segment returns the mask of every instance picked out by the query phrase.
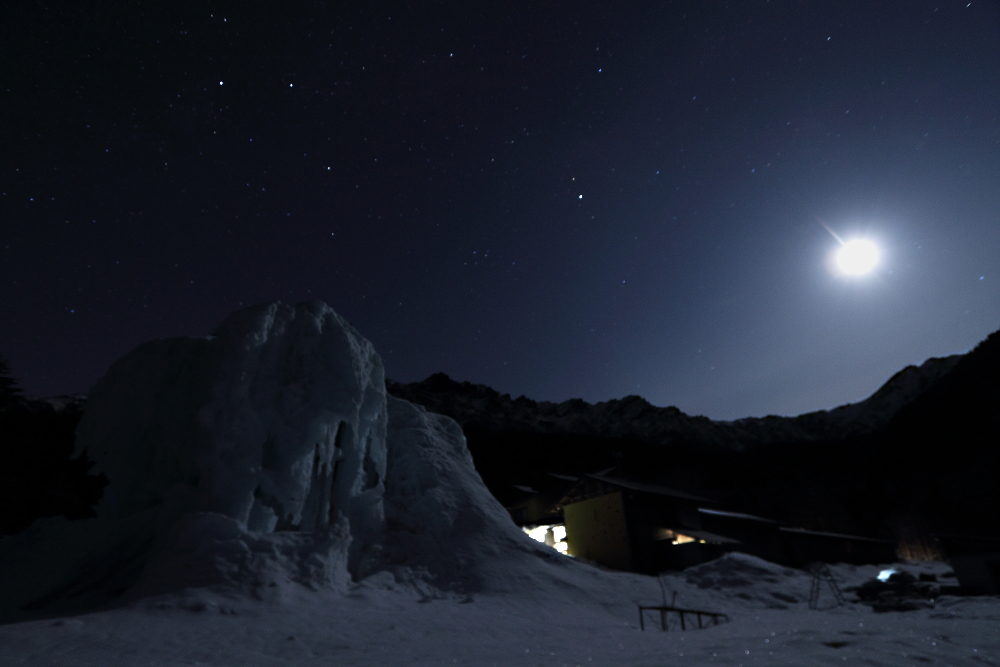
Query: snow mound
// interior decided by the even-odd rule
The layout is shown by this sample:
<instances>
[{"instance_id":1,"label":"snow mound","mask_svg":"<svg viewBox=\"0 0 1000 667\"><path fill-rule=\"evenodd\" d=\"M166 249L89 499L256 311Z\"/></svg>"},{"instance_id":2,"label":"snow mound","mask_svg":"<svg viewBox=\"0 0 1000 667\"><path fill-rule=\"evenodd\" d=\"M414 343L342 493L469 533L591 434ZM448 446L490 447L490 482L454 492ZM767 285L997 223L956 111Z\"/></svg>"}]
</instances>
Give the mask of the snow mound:
<instances>
[{"instance_id":1,"label":"snow mound","mask_svg":"<svg viewBox=\"0 0 1000 667\"><path fill-rule=\"evenodd\" d=\"M383 364L370 343L327 305L313 301L292 306L275 303L246 308L227 317L212 336L146 342L116 362L94 387L76 435L78 452L85 450L111 481L97 507L97 518L76 525L50 521L0 546L0 559L27 565L42 544L61 544L61 556L48 558L44 572L18 572L17 594L5 601L25 609L42 609L56 602L88 607L129 592L139 595L197 585L228 584L257 587L291 579L309 585L336 585L350 579L383 538L387 416Z\"/></svg>"},{"instance_id":2,"label":"snow mound","mask_svg":"<svg viewBox=\"0 0 1000 667\"><path fill-rule=\"evenodd\" d=\"M541 557L548 560L566 560L554 551L528 538L511 520L508 513L490 493L476 471L461 428L450 418L427 411L422 407L388 395L388 458L384 503L387 530L382 561L371 565L384 566L406 578L404 570L425 572L438 588L480 592L496 586L498 560L509 562L519 556Z\"/></svg>"},{"instance_id":3,"label":"snow mound","mask_svg":"<svg viewBox=\"0 0 1000 667\"><path fill-rule=\"evenodd\" d=\"M804 571L782 566L745 553L733 552L714 560L685 569L681 575L672 575L678 579L682 577L685 584L707 594L706 600L716 604L740 600L745 605L757 608L784 608L788 605L808 600L811 576Z\"/></svg>"},{"instance_id":4,"label":"snow mound","mask_svg":"<svg viewBox=\"0 0 1000 667\"><path fill-rule=\"evenodd\" d=\"M112 482L98 508L99 516L122 519L157 508L162 515L207 511L230 518L241 528L261 534L285 530L317 531L327 528L344 515L357 532L381 523L381 481L385 473L385 404L383 364L369 342L325 304L310 301L293 307L276 303L253 307L231 314L211 337L162 340L145 343L116 363L91 392L89 404L77 431L77 450L86 450Z\"/></svg>"},{"instance_id":5,"label":"snow mound","mask_svg":"<svg viewBox=\"0 0 1000 667\"><path fill-rule=\"evenodd\" d=\"M233 312L212 335L146 342L116 362L95 386L77 431L77 452L86 451L110 481L94 518L75 523L57 519L40 522L19 536L0 542L0 587L8 593L0 604L0 617L15 618L20 612L61 613L190 588L222 585L266 597L290 582L313 588L347 589L349 583L388 569L391 580L430 590L463 594L550 582L553 574L539 570L555 563L554 572L583 567L526 537L488 491L475 469L460 427L453 420L385 394L383 363L368 341L324 303L308 302L293 306L271 303Z\"/></svg>"},{"instance_id":6,"label":"snow mound","mask_svg":"<svg viewBox=\"0 0 1000 667\"><path fill-rule=\"evenodd\" d=\"M784 578L802 576L802 571L781 566L752 555L738 552L732 552L719 558L684 570L688 582L702 588L711 588L715 589L749 587L763 582L770 583L778 583Z\"/></svg>"}]
</instances>

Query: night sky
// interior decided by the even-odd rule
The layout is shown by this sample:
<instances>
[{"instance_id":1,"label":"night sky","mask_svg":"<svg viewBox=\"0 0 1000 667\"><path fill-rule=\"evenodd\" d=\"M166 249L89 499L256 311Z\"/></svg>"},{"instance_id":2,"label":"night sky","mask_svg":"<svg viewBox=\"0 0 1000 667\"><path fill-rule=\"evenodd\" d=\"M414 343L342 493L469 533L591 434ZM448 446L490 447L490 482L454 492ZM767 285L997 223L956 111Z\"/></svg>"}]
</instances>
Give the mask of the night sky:
<instances>
[{"instance_id":1,"label":"night sky","mask_svg":"<svg viewBox=\"0 0 1000 667\"><path fill-rule=\"evenodd\" d=\"M714 418L801 413L864 398L904 365L969 349L1000 325L1000 4L946 0L567 3L91 2L10 2L0 22L0 351L29 395L86 392L114 360L146 339L207 334L233 309L265 301L325 300L375 344L392 379L414 382L436 371L538 400L605 400L631 394ZM834 236L871 238L882 254L872 273L840 276L828 260L839 244Z\"/></svg>"}]
</instances>

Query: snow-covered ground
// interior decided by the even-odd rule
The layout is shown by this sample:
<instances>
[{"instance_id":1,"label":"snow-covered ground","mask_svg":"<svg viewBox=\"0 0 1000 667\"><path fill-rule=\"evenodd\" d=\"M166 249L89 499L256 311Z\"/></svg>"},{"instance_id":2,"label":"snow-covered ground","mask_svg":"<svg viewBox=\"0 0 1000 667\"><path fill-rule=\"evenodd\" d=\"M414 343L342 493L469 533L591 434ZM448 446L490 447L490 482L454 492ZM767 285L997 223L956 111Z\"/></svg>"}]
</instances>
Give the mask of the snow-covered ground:
<instances>
[{"instance_id":1,"label":"snow-covered ground","mask_svg":"<svg viewBox=\"0 0 1000 667\"><path fill-rule=\"evenodd\" d=\"M0 665L70 665L98 667L156 665L266 666L271 665L643 665L919 665L1000 665L1000 599L993 597L940 597L930 610L877 613L860 603L814 611L808 609L809 575L738 555L663 578L668 595L677 590L676 605L728 612L731 622L682 632L674 619L665 634L651 613L644 632L639 630L636 602L658 605L663 593L656 578L599 571L582 564L550 566L564 571L542 588L476 596L434 595L430 589L398 584L389 573L377 574L343 592L315 591L287 582L265 590L257 599L204 590L191 590L136 602L129 607L65 618L0 625ZM857 584L877 574L879 567L833 566L833 575L844 585ZM939 564L896 565L910 570L943 573L949 568ZM518 577L497 562L497 577ZM833 597L825 588L819 606L833 605Z\"/></svg>"}]
</instances>

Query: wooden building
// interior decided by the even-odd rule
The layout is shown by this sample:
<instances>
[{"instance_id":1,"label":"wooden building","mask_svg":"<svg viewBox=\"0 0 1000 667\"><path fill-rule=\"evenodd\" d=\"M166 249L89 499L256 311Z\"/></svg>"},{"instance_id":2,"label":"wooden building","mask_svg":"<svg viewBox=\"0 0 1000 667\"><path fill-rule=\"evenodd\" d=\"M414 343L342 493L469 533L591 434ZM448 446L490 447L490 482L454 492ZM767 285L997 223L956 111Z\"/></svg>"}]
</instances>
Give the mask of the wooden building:
<instances>
[{"instance_id":1,"label":"wooden building","mask_svg":"<svg viewBox=\"0 0 1000 667\"><path fill-rule=\"evenodd\" d=\"M804 567L815 562L864 564L882 564L896 562L896 541L788 527L775 520L745 514L701 508L704 525L714 532L739 540L740 544L737 550L757 556L772 562L795 567Z\"/></svg>"},{"instance_id":2,"label":"wooden building","mask_svg":"<svg viewBox=\"0 0 1000 667\"><path fill-rule=\"evenodd\" d=\"M566 537L555 547L567 554L614 569L653 574L669 570L679 570L720 557L731 550L748 553L776 563L801 568L818 561L831 563L880 564L897 561L895 541L786 527L776 520L714 508L712 500L648 482L631 479L611 469L579 477L551 474L532 480L532 485L514 487L520 495L507 508L515 522L536 538L551 543L556 532Z\"/></svg>"},{"instance_id":3,"label":"wooden building","mask_svg":"<svg viewBox=\"0 0 1000 667\"><path fill-rule=\"evenodd\" d=\"M726 536L739 541L739 545L735 550L754 555L774 563L785 563L787 559L787 550L779 530L781 522L744 513L725 511L703 507L699 509L703 526L709 531Z\"/></svg>"},{"instance_id":4,"label":"wooden building","mask_svg":"<svg viewBox=\"0 0 1000 667\"><path fill-rule=\"evenodd\" d=\"M680 569L720 556L739 541L706 531L701 527L700 505L711 504L710 500L662 486L617 477L605 472L583 476L559 501L558 506L562 509L569 555L586 559L616 569L650 573L671 569Z\"/></svg>"},{"instance_id":5,"label":"wooden building","mask_svg":"<svg viewBox=\"0 0 1000 667\"><path fill-rule=\"evenodd\" d=\"M557 473L544 473L525 480L527 484L514 485L504 505L517 526L531 526L563 524L562 510L558 503L571 487L575 485L579 478Z\"/></svg>"}]
</instances>

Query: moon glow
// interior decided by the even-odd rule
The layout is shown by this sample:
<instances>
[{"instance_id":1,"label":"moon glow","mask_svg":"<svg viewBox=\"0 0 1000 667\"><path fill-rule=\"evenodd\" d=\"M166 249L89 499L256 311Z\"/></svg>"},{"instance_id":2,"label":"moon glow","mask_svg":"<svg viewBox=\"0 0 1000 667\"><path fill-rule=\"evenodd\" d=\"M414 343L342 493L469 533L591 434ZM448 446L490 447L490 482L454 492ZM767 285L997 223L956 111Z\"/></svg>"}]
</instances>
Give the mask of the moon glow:
<instances>
[{"instance_id":1,"label":"moon glow","mask_svg":"<svg viewBox=\"0 0 1000 667\"><path fill-rule=\"evenodd\" d=\"M856 239L845 242L836 253L836 263L841 272L848 275L862 275L872 271L879 259L879 252L874 243L866 239Z\"/></svg>"}]
</instances>

